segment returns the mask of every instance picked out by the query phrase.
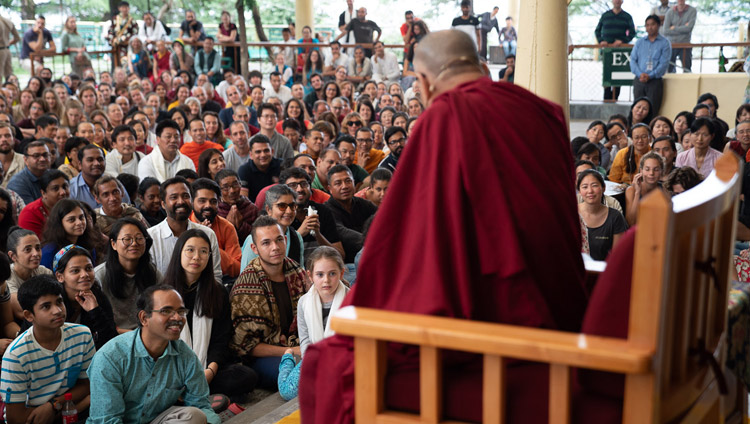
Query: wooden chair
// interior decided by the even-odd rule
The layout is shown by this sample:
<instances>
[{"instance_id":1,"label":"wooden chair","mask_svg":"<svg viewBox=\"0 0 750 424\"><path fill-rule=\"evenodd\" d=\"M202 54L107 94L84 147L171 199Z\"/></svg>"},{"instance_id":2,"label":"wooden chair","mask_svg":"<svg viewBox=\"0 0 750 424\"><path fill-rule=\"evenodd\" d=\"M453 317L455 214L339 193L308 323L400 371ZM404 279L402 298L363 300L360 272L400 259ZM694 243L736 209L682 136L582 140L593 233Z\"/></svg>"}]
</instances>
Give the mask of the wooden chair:
<instances>
[{"instance_id":1,"label":"wooden chair","mask_svg":"<svg viewBox=\"0 0 750 424\"><path fill-rule=\"evenodd\" d=\"M720 370L710 368L711 358L715 358L714 365L723 364L729 280L741 179L741 163L729 152L717 161L715 171L699 186L671 200L662 191L656 191L641 202L635 244L628 338L619 339L515 326L351 307L344 308L331 321L337 334L354 336L355 389L355 414L357 423L442 422L442 382L441 351L447 349L483 354L483 423L501 423L505 421L504 358L512 358L548 363L550 372L549 423L569 423L571 419L571 368L576 367L625 374L623 422L640 424L676 421L709 423L723 422L719 386L722 381ZM384 393L387 341L420 346L420 415L384 410Z\"/></svg>"}]
</instances>

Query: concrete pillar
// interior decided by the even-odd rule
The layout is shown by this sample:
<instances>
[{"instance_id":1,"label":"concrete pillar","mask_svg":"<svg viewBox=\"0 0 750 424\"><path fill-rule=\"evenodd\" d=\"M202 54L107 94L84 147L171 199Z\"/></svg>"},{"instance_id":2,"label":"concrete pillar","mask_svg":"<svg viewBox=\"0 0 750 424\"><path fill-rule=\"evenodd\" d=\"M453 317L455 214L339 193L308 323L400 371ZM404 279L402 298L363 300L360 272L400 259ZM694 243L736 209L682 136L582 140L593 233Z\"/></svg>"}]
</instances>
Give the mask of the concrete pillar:
<instances>
[{"instance_id":1,"label":"concrete pillar","mask_svg":"<svg viewBox=\"0 0 750 424\"><path fill-rule=\"evenodd\" d=\"M506 16L509 16L513 18L514 22L514 26L518 32L521 18L520 14L521 8L521 0L508 0L507 15L505 16L497 16L501 28L505 25L505 21Z\"/></svg>"},{"instance_id":2,"label":"concrete pillar","mask_svg":"<svg viewBox=\"0 0 750 424\"><path fill-rule=\"evenodd\" d=\"M308 26L312 28L312 33L314 36L315 32L313 9L313 0L295 0L295 14L296 34L296 38L302 38L302 29L304 26Z\"/></svg>"},{"instance_id":3,"label":"concrete pillar","mask_svg":"<svg viewBox=\"0 0 750 424\"><path fill-rule=\"evenodd\" d=\"M567 119L569 115L568 84L567 36L568 17L566 0L524 0L521 5L519 21L523 22L523 31L519 32L515 76L515 83L528 89L541 97L549 100L562 106Z\"/></svg>"}]
</instances>

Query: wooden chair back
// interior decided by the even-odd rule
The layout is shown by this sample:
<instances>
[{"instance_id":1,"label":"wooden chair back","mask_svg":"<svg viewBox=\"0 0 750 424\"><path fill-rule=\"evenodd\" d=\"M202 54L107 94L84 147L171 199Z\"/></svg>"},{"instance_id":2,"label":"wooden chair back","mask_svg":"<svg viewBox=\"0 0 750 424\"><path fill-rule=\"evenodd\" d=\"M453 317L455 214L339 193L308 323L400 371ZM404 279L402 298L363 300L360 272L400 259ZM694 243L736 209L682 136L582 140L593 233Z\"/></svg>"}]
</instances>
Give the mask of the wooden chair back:
<instances>
[{"instance_id":1,"label":"wooden chair back","mask_svg":"<svg viewBox=\"0 0 750 424\"><path fill-rule=\"evenodd\" d=\"M651 193L640 204L635 245L628 339L620 339L498 324L351 307L344 308L332 318L332 327L339 334L354 337L355 387L355 418L360 423L443 423L441 351L447 349L483 354L483 423L505 423L505 358L548 363L550 367L549 423L569 423L571 419L571 368L576 367L626 374L623 423L642 424L676 421L693 422L721 422L719 387L724 352L728 287L740 188L741 165L733 153L726 153L717 161L714 172L699 186L671 200L661 191ZM420 415L385 410L384 399L387 341L420 345Z\"/></svg>"}]
</instances>

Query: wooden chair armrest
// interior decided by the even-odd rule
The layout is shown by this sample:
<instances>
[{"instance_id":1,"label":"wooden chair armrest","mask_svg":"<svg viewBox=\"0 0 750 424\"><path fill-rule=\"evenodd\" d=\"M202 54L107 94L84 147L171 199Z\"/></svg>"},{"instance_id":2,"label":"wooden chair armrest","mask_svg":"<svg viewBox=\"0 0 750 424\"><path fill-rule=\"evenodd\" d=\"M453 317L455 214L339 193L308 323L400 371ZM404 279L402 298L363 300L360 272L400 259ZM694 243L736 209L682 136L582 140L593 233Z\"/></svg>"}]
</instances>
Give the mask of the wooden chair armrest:
<instances>
[{"instance_id":1,"label":"wooden chair armrest","mask_svg":"<svg viewBox=\"0 0 750 424\"><path fill-rule=\"evenodd\" d=\"M447 349L577 367L621 373L636 374L650 372L653 351L628 344L626 340L526 327L406 313L379 310L349 306L342 309L332 317L331 327L340 335Z\"/></svg>"}]
</instances>

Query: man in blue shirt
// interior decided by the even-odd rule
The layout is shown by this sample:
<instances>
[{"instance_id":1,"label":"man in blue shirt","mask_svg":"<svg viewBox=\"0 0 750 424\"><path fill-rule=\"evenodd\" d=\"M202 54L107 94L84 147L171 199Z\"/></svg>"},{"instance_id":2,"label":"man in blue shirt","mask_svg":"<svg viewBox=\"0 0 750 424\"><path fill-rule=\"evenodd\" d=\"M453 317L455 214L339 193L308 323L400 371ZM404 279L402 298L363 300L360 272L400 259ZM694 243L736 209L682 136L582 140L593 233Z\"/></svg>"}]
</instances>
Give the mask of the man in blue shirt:
<instances>
[{"instance_id":1,"label":"man in blue shirt","mask_svg":"<svg viewBox=\"0 0 750 424\"><path fill-rule=\"evenodd\" d=\"M663 96L663 76L667 71L671 55L671 44L668 39L659 34L660 20L657 15L651 15L646 18L645 24L647 36L638 40L631 51L630 64L631 70L635 76L634 83L634 98L648 97L654 107L654 115L658 114Z\"/></svg>"},{"instance_id":2,"label":"man in blue shirt","mask_svg":"<svg viewBox=\"0 0 750 424\"><path fill-rule=\"evenodd\" d=\"M105 161L103 151L97 146L93 144L89 144L84 147L78 152L78 156L81 167L81 172L74 178L70 182L70 198L86 203L94 209L98 208L102 206L97 200L92 190L96 182L103 174L105 167ZM126 191L121 186L122 198L123 202L129 204L130 199Z\"/></svg>"},{"instance_id":3,"label":"man in blue shirt","mask_svg":"<svg viewBox=\"0 0 750 424\"><path fill-rule=\"evenodd\" d=\"M221 420L213 411L209 402L209 389L204 371L195 353L179 338L186 321L187 310L181 297L171 286L157 285L147 288L137 299L139 329L115 337L96 353L89 368L90 386L98 388L91 393L91 406L88 424L119 422L142 424L153 423L196 424L201 423L220 424ZM184 406L175 406L180 397Z\"/></svg>"},{"instance_id":4,"label":"man in blue shirt","mask_svg":"<svg viewBox=\"0 0 750 424\"><path fill-rule=\"evenodd\" d=\"M8 184L7 188L15 192L28 204L41 197L41 187L39 179L50 167L50 156L48 148L44 141L37 140L26 145L24 153L24 160L25 168L13 177Z\"/></svg>"}]
</instances>

